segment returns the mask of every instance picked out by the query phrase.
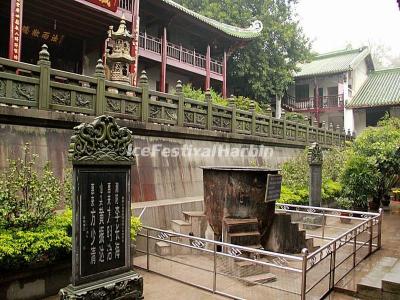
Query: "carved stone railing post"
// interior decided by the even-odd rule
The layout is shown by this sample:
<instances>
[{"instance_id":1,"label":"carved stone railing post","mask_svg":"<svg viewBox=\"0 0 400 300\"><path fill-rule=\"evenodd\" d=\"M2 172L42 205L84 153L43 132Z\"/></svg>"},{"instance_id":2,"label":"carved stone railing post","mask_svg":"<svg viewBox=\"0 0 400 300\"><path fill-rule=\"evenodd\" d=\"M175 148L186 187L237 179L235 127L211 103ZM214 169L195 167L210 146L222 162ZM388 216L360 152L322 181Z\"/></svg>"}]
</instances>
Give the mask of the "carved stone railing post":
<instances>
[{"instance_id":1,"label":"carved stone railing post","mask_svg":"<svg viewBox=\"0 0 400 300\"><path fill-rule=\"evenodd\" d=\"M235 100L233 95L231 95L229 99L228 98L229 106L232 110L231 119L231 132L234 133L236 132L237 128L236 111L236 107Z\"/></svg>"},{"instance_id":2,"label":"carved stone railing post","mask_svg":"<svg viewBox=\"0 0 400 300\"><path fill-rule=\"evenodd\" d=\"M306 134L305 139L307 144L309 141L309 133L310 121L308 117L306 115L305 119L306 129Z\"/></svg>"},{"instance_id":3,"label":"carved stone railing post","mask_svg":"<svg viewBox=\"0 0 400 300\"><path fill-rule=\"evenodd\" d=\"M141 118L143 122L147 122L148 120L149 100L149 90L148 79L147 74L145 70L143 70L140 77L139 81L139 85L142 89L142 108L141 112L142 114Z\"/></svg>"},{"instance_id":4,"label":"carved stone railing post","mask_svg":"<svg viewBox=\"0 0 400 300\"><path fill-rule=\"evenodd\" d=\"M105 96L105 72L103 63L101 59L99 59L96 66L94 75L97 79L96 99L95 114L98 116L104 114L105 108L106 97Z\"/></svg>"},{"instance_id":5,"label":"carved stone railing post","mask_svg":"<svg viewBox=\"0 0 400 300\"><path fill-rule=\"evenodd\" d=\"M183 93L182 86L182 82L179 80L178 79L175 91L175 94L179 97L178 102L177 122L177 125L183 127L184 125L184 105L185 97Z\"/></svg>"},{"instance_id":6,"label":"carved stone railing post","mask_svg":"<svg viewBox=\"0 0 400 300\"><path fill-rule=\"evenodd\" d=\"M323 153L318 143L312 143L308 150L308 163L310 167L310 175L309 198L309 205L318 207L321 205L322 185L322 175Z\"/></svg>"},{"instance_id":7,"label":"carved stone railing post","mask_svg":"<svg viewBox=\"0 0 400 300\"><path fill-rule=\"evenodd\" d=\"M39 53L39 59L37 63L40 67L40 73L39 96L39 109L48 110L50 103L50 70L51 64L50 59L50 55L48 51L48 46L45 44L43 44L40 52Z\"/></svg>"},{"instance_id":8,"label":"carved stone railing post","mask_svg":"<svg viewBox=\"0 0 400 300\"><path fill-rule=\"evenodd\" d=\"M205 94L205 99L207 103L207 127L206 127L208 130L212 130L213 120L213 105L210 90L208 89Z\"/></svg>"},{"instance_id":9,"label":"carved stone railing post","mask_svg":"<svg viewBox=\"0 0 400 300\"><path fill-rule=\"evenodd\" d=\"M281 118L283 121L283 132L282 130L283 134L282 139L286 139L287 130L287 126L286 115L285 111L282 111L281 114Z\"/></svg>"},{"instance_id":10,"label":"carved stone railing post","mask_svg":"<svg viewBox=\"0 0 400 300\"><path fill-rule=\"evenodd\" d=\"M252 101L251 100L249 109L252 114L251 132L251 133L253 136L256 135L256 106L254 101ZM271 120L270 123L271 125Z\"/></svg>"}]
</instances>

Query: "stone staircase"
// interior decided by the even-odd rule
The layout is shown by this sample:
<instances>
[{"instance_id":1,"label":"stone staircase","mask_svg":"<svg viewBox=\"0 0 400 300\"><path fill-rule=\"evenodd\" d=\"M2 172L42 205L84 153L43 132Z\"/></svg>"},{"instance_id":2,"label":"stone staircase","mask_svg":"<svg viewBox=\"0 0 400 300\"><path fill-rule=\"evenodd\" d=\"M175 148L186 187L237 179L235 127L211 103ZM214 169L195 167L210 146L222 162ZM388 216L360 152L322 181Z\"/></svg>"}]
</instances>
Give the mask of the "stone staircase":
<instances>
[{"instance_id":1,"label":"stone staircase","mask_svg":"<svg viewBox=\"0 0 400 300\"><path fill-rule=\"evenodd\" d=\"M269 236L266 242L266 250L283 253L300 253L303 248L307 248L310 253L315 251L319 247L314 245L314 240L311 238L306 238L306 232L304 229L300 229L298 223L293 223L292 219L290 214L283 212L276 212Z\"/></svg>"},{"instance_id":2,"label":"stone staircase","mask_svg":"<svg viewBox=\"0 0 400 300\"><path fill-rule=\"evenodd\" d=\"M348 295L357 299L386 300L400 300L400 259L398 258L387 256L380 256L375 253L365 261L364 261L335 285L335 292Z\"/></svg>"},{"instance_id":3,"label":"stone staircase","mask_svg":"<svg viewBox=\"0 0 400 300\"><path fill-rule=\"evenodd\" d=\"M186 235L191 235L196 237L200 237L204 238L207 225L207 221L203 212L195 211L187 211L183 213L184 220L171 220L170 225L171 230L174 232ZM156 253L161 256L175 255L184 254L190 254L194 251L190 248L179 246L167 242L157 241L155 247ZM191 244L188 240L172 234L168 236L168 240L175 241L180 243ZM203 245L199 245L200 248Z\"/></svg>"},{"instance_id":4,"label":"stone staircase","mask_svg":"<svg viewBox=\"0 0 400 300\"><path fill-rule=\"evenodd\" d=\"M260 241L261 237L258 227L258 220L255 218L240 219L236 218L225 218L223 225L223 238L225 243L234 244L255 249L263 249ZM246 261L239 259L226 258L224 262L225 266L225 271L237 278L246 285L264 284L270 282L276 281L276 276L270 272L270 268L254 262ZM241 250L238 257L255 258L254 253ZM260 256L256 258L260 261Z\"/></svg>"},{"instance_id":5,"label":"stone staircase","mask_svg":"<svg viewBox=\"0 0 400 300\"><path fill-rule=\"evenodd\" d=\"M395 299L400 300L400 259L392 257L382 257L368 273L361 279L357 285L357 291L356 296L361 299L369 299L373 300L378 299L390 300Z\"/></svg>"}]
</instances>

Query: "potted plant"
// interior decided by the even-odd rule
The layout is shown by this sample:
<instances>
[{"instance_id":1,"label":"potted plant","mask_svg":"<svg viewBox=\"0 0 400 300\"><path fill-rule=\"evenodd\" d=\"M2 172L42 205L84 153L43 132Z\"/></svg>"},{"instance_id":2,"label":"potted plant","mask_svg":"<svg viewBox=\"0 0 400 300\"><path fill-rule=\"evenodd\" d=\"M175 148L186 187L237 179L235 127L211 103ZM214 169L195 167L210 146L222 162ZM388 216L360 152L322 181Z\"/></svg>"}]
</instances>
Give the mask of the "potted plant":
<instances>
[{"instance_id":1,"label":"potted plant","mask_svg":"<svg viewBox=\"0 0 400 300\"><path fill-rule=\"evenodd\" d=\"M353 203L350 199L343 197L341 197L336 200L339 209L345 210L349 210L352 209L353 205ZM350 216L350 212L346 212L342 211L340 215L344 217L343 218L341 217L340 219L341 223L351 223L351 219L347 218L345 218Z\"/></svg>"}]
</instances>

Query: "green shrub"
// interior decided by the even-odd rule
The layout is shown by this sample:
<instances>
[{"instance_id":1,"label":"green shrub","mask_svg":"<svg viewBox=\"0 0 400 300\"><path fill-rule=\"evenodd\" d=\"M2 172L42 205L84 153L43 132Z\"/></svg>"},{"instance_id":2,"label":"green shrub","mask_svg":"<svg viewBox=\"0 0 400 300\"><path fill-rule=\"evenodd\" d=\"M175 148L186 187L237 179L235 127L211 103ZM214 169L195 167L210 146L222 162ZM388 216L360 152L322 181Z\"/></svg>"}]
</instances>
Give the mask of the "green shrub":
<instances>
[{"instance_id":1,"label":"green shrub","mask_svg":"<svg viewBox=\"0 0 400 300\"><path fill-rule=\"evenodd\" d=\"M344 197L340 197L336 199L336 202L338 206L338 208L347 210L351 210L353 207L353 201L352 201L349 199Z\"/></svg>"},{"instance_id":2,"label":"green shrub","mask_svg":"<svg viewBox=\"0 0 400 300\"><path fill-rule=\"evenodd\" d=\"M291 204L300 205L307 205L308 203L308 199L307 201L308 195L308 191L306 197L304 197L304 190L299 194L295 192L286 186L282 185L281 194L281 195L280 199L276 202L281 203Z\"/></svg>"},{"instance_id":3,"label":"green shrub","mask_svg":"<svg viewBox=\"0 0 400 300\"><path fill-rule=\"evenodd\" d=\"M44 263L51 263L58 260L70 257L72 245L71 235L72 229L72 211L67 209L64 213L54 216L45 223L35 228L26 229L8 228L0 228L0 270L10 271L20 269L27 266Z\"/></svg>"},{"instance_id":4,"label":"green shrub","mask_svg":"<svg viewBox=\"0 0 400 300\"><path fill-rule=\"evenodd\" d=\"M296 157L282 164L281 168L282 170L283 182L282 192L284 187L291 190L292 192L291 196L295 195L299 197L301 202L308 205L309 193L309 167L307 159L307 151L304 151ZM338 148L334 148L324 152L324 160L322 168L322 201L326 203L334 200L335 198L340 196L342 191L342 186L338 180L343 170L345 158L345 150ZM286 199L282 199L279 201L286 201Z\"/></svg>"},{"instance_id":5,"label":"green shrub","mask_svg":"<svg viewBox=\"0 0 400 300\"><path fill-rule=\"evenodd\" d=\"M36 162L38 155L31 154L29 144L24 145L23 157L15 160L9 160L9 166L0 177L0 226L5 227L10 227L33 228L46 222L49 218L53 216L56 205L60 202L61 185L60 181L54 176L48 163L38 172Z\"/></svg>"},{"instance_id":6,"label":"green shrub","mask_svg":"<svg viewBox=\"0 0 400 300\"><path fill-rule=\"evenodd\" d=\"M185 97L192 99L201 101L205 101L205 93L201 89L197 89L193 88L191 84L185 84L182 89L183 93L184 93ZM240 96L234 96L235 104L237 108L248 111L250 107L252 100L246 97ZM223 106L228 106L229 103L227 99L225 99L213 89L210 89L211 98L213 103ZM260 113L267 112L267 109L271 107L266 106L261 107L261 105L256 101L254 101L255 107L256 112Z\"/></svg>"},{"instance_id":7,"label":"green shrub","mask_svg":"<svg viewBox=\"0 0 400 300\"><path fill-rule=\"evenodd\" d=\"M140 218L136 217L132 216L134 217L131 217L131 227L130 231L131 241L135 241L138 233L142 228L142 224Z\"/></svg>"},{"instance_id":8,"label":"green shrub","mask_svg":"<svg viewBox=\"0 0 400 300\"><path fill-rule=\"evenodd\" d=\"M368 197L372 197L377 205L382 200L399 181L400 165L400 118L386 118L379 123L377 127L370 127L364 130L356 139L352 144L348 154L349 158L345 165L341 178L344 189L344 195L354 201L354 206L367 208Z\"/></svg>"}]
</instances>

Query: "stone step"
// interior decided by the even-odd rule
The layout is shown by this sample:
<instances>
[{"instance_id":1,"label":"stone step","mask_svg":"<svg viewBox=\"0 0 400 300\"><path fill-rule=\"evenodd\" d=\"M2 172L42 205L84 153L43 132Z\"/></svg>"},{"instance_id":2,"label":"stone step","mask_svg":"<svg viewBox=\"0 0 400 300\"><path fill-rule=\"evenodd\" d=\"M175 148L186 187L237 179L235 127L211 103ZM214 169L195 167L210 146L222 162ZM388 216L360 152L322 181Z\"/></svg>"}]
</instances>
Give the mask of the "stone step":
<instances>
[{"instance_id":1,"label":"stone step","mask_svg":"<svg viewBox=\"0 0 400 300\"><path fill-rule=\"evenodd\" d=\"M157 243L156 241L156 245L155 249L157 254L161 256L167 256L171 254L171 244L166 242L160 241L158 241Z\"/></svg>"},{"instance_id":2,"label":"stone step","mask_svg":"<svg viewBox=\"0 0 400 300\"><path fill-rule=\"evenodd\" d=\"M190 232L192 232L192 227L190 223L185 221L179 220L171 220L171 227L172 231L183 234L188 235L189 235Z\"/></svg>"},{"instance_id":3,"label":"stone step","mask_svg":"<svg viewBox=\"0 0 400 300\"><path fill-rule=\"evenodd\" d=\"M363 277L357 285L357 296L363 299L382 299L382 281L386 274L390 273L392 269L398 261L398 259L393 257L382 257L366 276Z\"/></svg>"},{"instance_id":4,"label":"stone step","mask_svg":"<svg viewBox=\"0 0 400 300\"><path fill-rule=\"evenodd\" d=\"M385 275L382 280L382 288L383 292L386 292L399 295L398 297L400 300L400 261L397 261L393 267L391 269L389 273L385 274Z\"/></svg>"},{"instance_id":5,"label":"stone step","mask_svg":"<svg viewBox=\"0 0 400 300\"><path fill-rule=\"evenodd\" d=\"M257 231L251 231L249 232L228 233L228 241L232 244L234 244L247 247L247 246L256 245L260 244L260 233Z\"/></svg>"},{"instance_id":6,"label":"stone step","mask_svg":"<svg viewBox=\"0 0 400 300\"><path fill-rule=\"evenodd\" d=\"M261 274L253 275L245 277L244 276L241 280L247 285L250 286L258 284L265 284L267 283L276 281L277 279L275 275L271 273L263 273Z\"/></svg>"},{"instance_id":7,"label":"stone step","mask_svg":"<svg viewBox=\"0 0 400 300\"><path fill-rule=\"evenodd\" d=\"M269 267L254 263L255 262L243 261L235 261L235 270L236 268L235 276L240 277L245 277L254 275L258 275L264 273L269 272Z\"/></svg>"},{"instance_id":8,"label":"stone step","mask_svg":"<svg viewBox=\"0 0 400 300\"><path fill-rule=\"evenodd\" d=\"M226 229L228 233L233 233L247 231L258 231L258 220L255 218L247 219L225 218L224 220L224 224Z\"/></svg>"},{"instance_id":9,"label":"stone step","mask_svg":"<svg viewBox=\"0 0 400 300\"><path fill-rule=\"evenodd\" d=\"M191 224L191 232L192 232L194 236L198 237L205 238L205 233L207 229L207 220L205 215L204 212L200 211L184 211L183 214L185 222L187 222Z\"/></svg>"},{"instance_id":10,"label":"stone step","mask_svg":"<svg viewBox=\"0 0 400 300\"><path fill-rule=\"evenodd\" d=\"M182 212L185 217L187 216L188 217L205 217L205 215L203 211L184 211Z\"/></svg>"}]
</instances>

